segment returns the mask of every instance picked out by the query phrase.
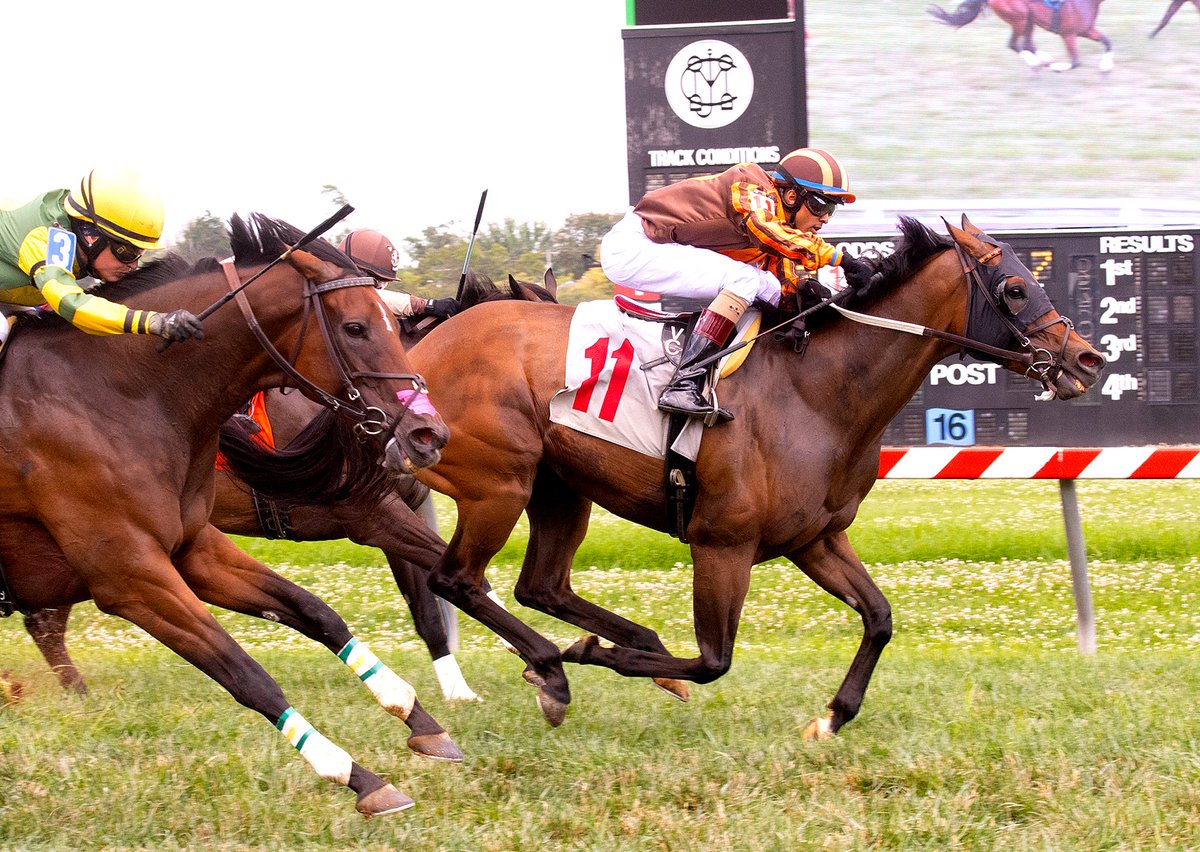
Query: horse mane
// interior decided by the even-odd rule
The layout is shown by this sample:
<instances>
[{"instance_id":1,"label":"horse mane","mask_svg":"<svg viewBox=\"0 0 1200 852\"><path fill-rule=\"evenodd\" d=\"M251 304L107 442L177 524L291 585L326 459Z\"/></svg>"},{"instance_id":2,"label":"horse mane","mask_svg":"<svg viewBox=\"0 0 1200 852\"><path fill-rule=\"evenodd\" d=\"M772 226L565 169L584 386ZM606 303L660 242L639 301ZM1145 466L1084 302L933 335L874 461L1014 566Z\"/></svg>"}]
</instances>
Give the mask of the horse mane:
<instances>
[{"instance_id":1,"label":"horse mane","mask_svg":"<svg viewBox=\"0 0 1200 852\"><path fill-rule=\"evenodd\" d=\"M251 213L247 220L236 214L231 217L227 232L236 266L260 265L272 262L305 234L286 222L258 213ZM211 273L218 269L218 260L212 257L202 258L194 263L175 253L168 251L143 265L118 282L101 285L97 293L108 299L119 302L160 285L186 276ZM303 250L321 259L333 263L343 270L355 275L359 274L350 258L325 240L317 239L305 244Z\"/></svg>"},{"instance_id":2,"label":"horse mane","mask_svg":"<svg viewBox=\"0 0 1200 852\"><path fill-rule=\"evenodd\" d=\"M267 448L255 438L240 418L231 418L222 425L219 432L219 448L240 488L251 490L283 503L310 503L325 504L353 499L377 501L395 487L395 482L378 461L378 450L370 448L354 434L352 425L329 409L323 409L282 449Z\"/></svg>"},{"instance_id":3,"label":"horse mane","mask_svg":"<svg viewBox=\"0 0 1200 852\"><path fill-rule=\"evenodd\" d=\"M901 215L898 220L899 235L893 253L882 258L869 256L859 258L873 266L875 273L869 284L855 291L845 304L849 309L860 310L870 306L910 277L934 256L952 247L954 242L948 237L937 233L915 218ZM839 316L835 311L827 309L805 317L804 323L808 330L815 331L837 320ZM779 310L764 311L764 322L769 326L778 324L799 310L794 304L780 304Z\"/></svg>"},{"instance_id":4,"label":"horse mane","mask_svg":"<svg viewBox=\"0 0 1200 852\"><path fill-rule=\"evenodd\" d=\"M485 302L502 301L533 301L551 303L558 303L555 295L543 285L524 281L519 281L510 275L507 289L499 287L487 274L469 271L464 282L463 292L460 302L462 311Z\"/></svg>"},{"instance_id":5,"label":"horse mane","mask_svg":"<svg viewBox=\"0 0 1200 852\"><path fill-rule=\"evenodd\" d=\"M459 301L463 310L504 295L490 277L485 274L473 270L468 272L463 284L462 295Z\"/></svg>"}]
</instances>

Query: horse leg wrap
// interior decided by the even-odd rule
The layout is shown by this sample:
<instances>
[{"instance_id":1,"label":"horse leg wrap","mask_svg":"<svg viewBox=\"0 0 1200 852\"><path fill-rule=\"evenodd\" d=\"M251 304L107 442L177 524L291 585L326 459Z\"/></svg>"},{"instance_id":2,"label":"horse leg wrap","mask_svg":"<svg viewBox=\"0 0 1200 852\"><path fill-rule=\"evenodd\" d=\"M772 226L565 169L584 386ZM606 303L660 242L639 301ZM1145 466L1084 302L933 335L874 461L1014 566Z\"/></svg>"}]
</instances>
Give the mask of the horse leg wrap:
<instances>
[{"instance_id":1,"label":"horse leg wrap","mask_svg":"<svg viewBox=\"0 0 1200 852\"><path fill-rule=\"evenodd\" d=\"M452 654L433 660L433 666L444 696L448 700L480 701L479 697L468 685L455 658Z\"/></svg>"},{"instance_id":2,"label":"horse leg wrap","mask_svg":"<svg viewBox=\"0 0 1200 852\"><path fill-rule=\"evenodd\" d=\"M353 637L338 653L338 657L354 671L376 698L376 700L391 714L405 720L411 712L416 700L415 689L380 661L368 647Z\"/></svg>"},{"instance_id":3,"label":"horse leg wrap","mask_svg":"<svg viewBox=\"0 0 1200 852\"><path fill-rule=\"evenodd\" d=\"M321 778L338 782L343 785L348 785L352 768L352 760L348 753L334 744L316 730L300 713L289 706L280 717L275 725L308 762Z\"/></svg>"}]
</instances>

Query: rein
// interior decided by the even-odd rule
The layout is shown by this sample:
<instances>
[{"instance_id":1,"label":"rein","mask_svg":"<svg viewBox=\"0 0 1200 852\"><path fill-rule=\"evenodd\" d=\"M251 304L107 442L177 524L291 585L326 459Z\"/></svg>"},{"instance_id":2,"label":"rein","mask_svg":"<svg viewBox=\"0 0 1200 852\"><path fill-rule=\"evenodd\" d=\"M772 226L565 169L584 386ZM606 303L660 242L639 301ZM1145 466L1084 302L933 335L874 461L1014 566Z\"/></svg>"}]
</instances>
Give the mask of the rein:
<instances>
[{"instance_id":1,"label":"rein","mask_svg":"<svg viewBox=\"0 0 1200 852\"><path fill-rule=\"evenodd\" d=\"M394 430L425 386L422 378L418 374L351 371L333 336L320 294L347 287L375 287L375 280L369 277L344 278L319 284L306 280L304 295L304 319L311 309L316 315L318 323L347 399L342 399L325 391L298 371L270 340L258 321L248 300L242 291L244 287L231 260L225 260L220 263L225 278L249 328L263 349L299 389L308 391L326 407L356 421L354 429L360 439ZM414 384L414 390L403 400L400 410L389 423L386 412L374 406L358 405L362 397L354 383L355 378L406 379Z\"/></svg>"},{"instance_id":2,"label":"rein","mask_svg":"<svg viewBox=\"0 0 1200 852\"><path fill-rule=\"evenodd\" d=\"M1002 250L998 245L992 252L977 261L970 261L962 247L955 243L955 248L964 276L976 287L1022 349L1011 350L989 345L971 338L903 321L868 315L847 309L829 299L830 305L846 318L858 323L897 331L910 334L944 340L969 351L979 352L999 359L1013 361L1025 366L1025 376L1040 381L1047 390L1037 398L1051 399L1055 393L1049 388L1062 369L1060 362L1068 344L1073 325L1067 317L1061 317L1031 329L1021 329L996 305L996 300L983 281L979 268ZM1048 350L1033 345L1030 336L1059 323L1064 325L1063 344L1057 357Z\"/></svg>"}]
</instances>

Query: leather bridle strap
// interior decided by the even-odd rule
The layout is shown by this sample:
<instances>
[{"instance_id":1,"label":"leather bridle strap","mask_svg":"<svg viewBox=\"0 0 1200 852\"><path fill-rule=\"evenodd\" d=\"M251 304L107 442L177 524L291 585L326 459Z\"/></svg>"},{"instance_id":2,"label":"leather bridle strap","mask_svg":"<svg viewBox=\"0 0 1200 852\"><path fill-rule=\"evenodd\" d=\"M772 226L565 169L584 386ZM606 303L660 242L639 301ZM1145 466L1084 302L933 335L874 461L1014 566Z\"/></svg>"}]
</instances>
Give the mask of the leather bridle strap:
<instances>
[{"instance_id":1,"label":"leather bridle strap","mask_svg":"<svg viewBox=\"0 0 1200 852\"><path fill-rule=\"evenodd\" d=\"M365 435L378 434L390 426L393 430L410 408L416 393L411 394L389 425L385 412L373 406L358 405L362 395L353 384L353 376L411 380L419 391L425 386L423 380L415 374L397 373L356 373L352 376L340 351L333 339L320 295L331 290L352 286L374 286L374 280L369 278L346 278L319 284L308 283L304 292L306 316L310 305L315 306L315 313L333 363L340 376L348 401L333 395L318 386L298 371L289 360L282 355L268 337L258 321L248 300L240 288L241 284L234 264L230 261L222 261L221 266L228 284L250 330L263 349L299 390L306 390L323 405L335 412L356 420L359 433Z\"/></svg>"}]
</instances>

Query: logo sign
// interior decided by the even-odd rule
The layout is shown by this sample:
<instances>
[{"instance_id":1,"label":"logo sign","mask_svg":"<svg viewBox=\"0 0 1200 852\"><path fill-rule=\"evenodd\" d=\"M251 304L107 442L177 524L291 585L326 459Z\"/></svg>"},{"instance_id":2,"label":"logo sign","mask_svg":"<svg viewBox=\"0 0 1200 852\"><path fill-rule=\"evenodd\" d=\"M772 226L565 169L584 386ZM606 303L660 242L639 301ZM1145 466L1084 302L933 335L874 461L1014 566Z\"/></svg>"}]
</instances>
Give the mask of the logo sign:
<instances>
[{"instance_id":1,"label":"logo sign","mask_svg":"<svg viewBox=\"0 0 1200 852\"><path fill-rule=\"evenodd\" d=\"M747 110L754 92L754 79L750 63L738 49L724 41L713 39L704 39L690 43L675 54L667 68L664 84L667 101L677 116L689 125L703 129L713 129L727 126L735 121Z\"/></svg>"}]
</instances>

